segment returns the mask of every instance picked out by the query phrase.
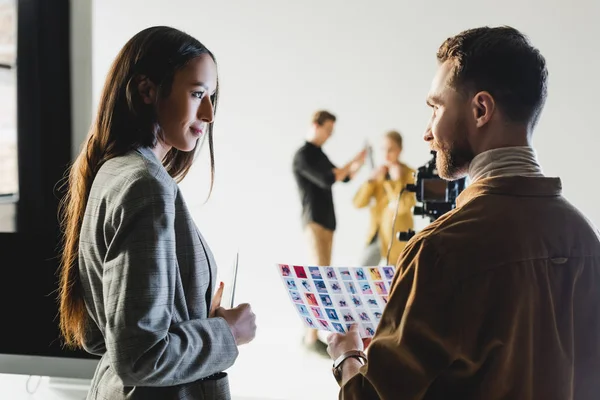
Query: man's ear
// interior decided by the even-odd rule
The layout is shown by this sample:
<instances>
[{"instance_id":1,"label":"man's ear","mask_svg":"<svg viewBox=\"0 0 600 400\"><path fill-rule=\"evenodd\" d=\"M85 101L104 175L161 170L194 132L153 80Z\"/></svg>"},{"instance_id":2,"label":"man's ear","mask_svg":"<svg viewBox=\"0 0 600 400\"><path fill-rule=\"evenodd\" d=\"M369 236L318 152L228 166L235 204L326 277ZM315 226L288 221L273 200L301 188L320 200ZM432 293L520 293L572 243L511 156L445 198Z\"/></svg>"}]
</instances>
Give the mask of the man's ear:
<instances>
[{"instance_id":1,"label":"man's ear","mask_svg":"<svg viewBox=\"0 0 600 400\"><path fill-rule=\"evenodd\" d=\"M145 104L154 104L156 100L156 92L157 94L156 86L148 77L144 76L139 76L137 86L140 97Z\"/></svg>"},{"instance_id":2,"label":"man's ear","mask_svg":"<svg viewBox=\"0 0 600 400\"><path fill-rule=\"evenodd\" d=\"M483 126L490 121L495 111L495 103L494 99L489 92L485 91L476 93L472 100L472 107L474 119L478 128Z\"/></svg>"}]
</instances>

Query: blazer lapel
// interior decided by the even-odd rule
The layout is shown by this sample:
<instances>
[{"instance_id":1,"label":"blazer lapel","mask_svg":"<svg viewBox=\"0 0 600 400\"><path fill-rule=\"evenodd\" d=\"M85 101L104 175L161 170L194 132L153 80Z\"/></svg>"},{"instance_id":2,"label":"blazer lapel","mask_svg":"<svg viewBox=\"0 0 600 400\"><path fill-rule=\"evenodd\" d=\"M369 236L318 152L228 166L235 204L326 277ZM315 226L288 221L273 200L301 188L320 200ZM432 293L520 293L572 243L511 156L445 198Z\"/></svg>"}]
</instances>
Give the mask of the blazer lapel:
<instances>
[{"instance_id":1,"label":"blazer lapel","mask_svg":"<svg viewBox=\"0 0 600 400\"><path fill-rule=\"evenodd\" d=\"M194 224L194 228L204 251L208 265L210 282L206 293L205 298L207 308L206 312L209 313L212 301L213 292L216 282L216 264L212 253L205 243L206 243L195 223ZM151 149L145 147L141 147L136 150L150 161L162 166L160 162L153 153ZM187 208L184 203L184 205L187 214Z\"/></svg>"},{"instance_id":2,"label":"blazer lapel","mask_svg":"<svg viewBox=\"0 0 600 400\"><path fill-rule=\"evenodd\" d=\"M213 289L216 283L216 264L212 253L209 248L205 245L205 241L202 235L196 225L194 223L195 229L205 254L208 266L210 283L207 290L205 299L207 307L207 315L209 314L211 306L212 301Z\"/></svg>"}]
</instances>

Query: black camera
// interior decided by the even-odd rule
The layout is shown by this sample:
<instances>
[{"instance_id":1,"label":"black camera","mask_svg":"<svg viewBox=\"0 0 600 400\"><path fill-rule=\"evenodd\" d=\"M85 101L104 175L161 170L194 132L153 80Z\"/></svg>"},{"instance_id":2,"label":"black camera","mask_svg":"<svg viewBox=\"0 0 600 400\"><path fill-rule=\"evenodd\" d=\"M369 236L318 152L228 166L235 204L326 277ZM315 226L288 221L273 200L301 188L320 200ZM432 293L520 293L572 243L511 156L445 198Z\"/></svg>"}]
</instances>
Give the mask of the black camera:
<instances>
[{"instance_id":1,"label":"black camera","mask_svg":"<svg viewBox=\"0 0 600 400\"><path fill-rule=\"evenodd\" d=\"M415 175L415 185L407 185L407 187L403 190L416 193L416 199L421 205L413 207L413 214L429 218L431 223L442 215L456 207L456 198L465 189L466 178L462 178L454 181L447 181L443 179L437 174L436 161L436 152L431 150L432 158L427 163L418 169ZM416 232L409 230L405 232L398 232L397 239L401 241L408 241Z\"/></svg>"}]
</instances>

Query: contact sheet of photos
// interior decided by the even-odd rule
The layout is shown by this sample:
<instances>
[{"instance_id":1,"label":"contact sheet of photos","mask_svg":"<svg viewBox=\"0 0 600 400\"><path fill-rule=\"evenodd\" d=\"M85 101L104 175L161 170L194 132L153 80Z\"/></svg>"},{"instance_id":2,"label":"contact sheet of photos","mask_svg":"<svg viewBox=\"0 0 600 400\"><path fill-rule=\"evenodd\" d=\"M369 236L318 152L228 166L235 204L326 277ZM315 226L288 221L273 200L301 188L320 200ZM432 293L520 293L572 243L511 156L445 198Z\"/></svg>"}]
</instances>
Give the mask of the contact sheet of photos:
<instances>
[{"instance_id":1,"label":"contact sheet of photos","mask_svg":"<svg viewBox=\"0 0 600 400\"><path fill-rule=\"evenodd\" d=\"M395 270L393 266L352 267L312 266L304 266L284 264L277 264L278 271L289 294L294 307L307 327L334 332L345 333L352 324L358 324L361 337L372 337L381 318L383 310L388 300L388 296Z\"/></svg>"}]
</instances>

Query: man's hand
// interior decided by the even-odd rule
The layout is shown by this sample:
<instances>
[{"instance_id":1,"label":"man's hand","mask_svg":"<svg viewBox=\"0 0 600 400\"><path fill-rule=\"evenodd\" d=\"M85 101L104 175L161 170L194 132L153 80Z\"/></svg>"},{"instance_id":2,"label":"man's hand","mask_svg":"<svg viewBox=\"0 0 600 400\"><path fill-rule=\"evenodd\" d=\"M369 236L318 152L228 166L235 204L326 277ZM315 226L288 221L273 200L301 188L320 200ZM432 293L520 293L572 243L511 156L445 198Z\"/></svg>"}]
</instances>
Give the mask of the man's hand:
<instances>
[{"instance_id":1,"label":"man's hand","mask_svg":"<svg viewBox=\"0 0 600 400\"><path fill-rule=\"evenodd\" d=\"M334 171L335 181L343 181L349 174L348 168L334 168L333 173Z\"/></svg>"},{"instance_id":2,"label":"man's hand","mask_svg":"<svg viewBox=\"0 0 600 400\"><path fill-rule=\"evenodd\" d=\"M364 164L366 160L367 152L367 148L365 148L355 156L355 157L350 164L349 169L349 175L351 179L355 176L357 172L361 169Z\"/></svg>"},{"instance_id":3,"label":"man's hand","mask_svg":"<svg viewBox=\"0 0 600 400\"><path fill-rule=\"evenodd\" d=\"M355 350L365 351L363 341L359 335L358 326L354 323L347 334L342 334L334 333L328 336L328 346L327 351L333 361L335 360L341 355L348 351Z\"/></svg>"},{"instance_id":4,"label":"man's hand","mask_svg":"<svg viewBox=\"0 0 600 400\"><path fill-rule=\"evenodd\" d=\"M359 170L364 165L367 153L367 147L358 153L348 164L341 168L334 168L333 171L335 177L335 181L343 181L349 176L351 180Z\"/></svg>"}]
</instances>

